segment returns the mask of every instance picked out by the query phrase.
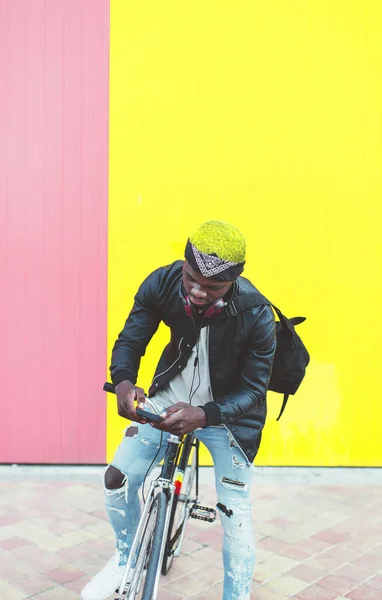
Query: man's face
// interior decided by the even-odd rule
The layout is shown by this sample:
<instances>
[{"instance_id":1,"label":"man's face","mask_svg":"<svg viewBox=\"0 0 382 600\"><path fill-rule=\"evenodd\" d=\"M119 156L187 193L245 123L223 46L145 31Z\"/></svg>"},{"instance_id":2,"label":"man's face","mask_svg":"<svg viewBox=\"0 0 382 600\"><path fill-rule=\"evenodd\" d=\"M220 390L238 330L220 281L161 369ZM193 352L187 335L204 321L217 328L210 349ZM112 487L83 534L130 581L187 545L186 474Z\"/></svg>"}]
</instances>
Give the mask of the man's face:
<instances>
[{"instance_id":1,"label":"man's face","mask_svg":"<svg viewBox=\"0 0 382 600\"><path fill-rule=\"evenodd\" d=\"M186 292L192 303L197 306L203 306L209 304L222 297L225 296L231 287L233 282L229 281L221 281L211 278L207 278L194 270L186 260L183 267L183 284Z\"/></svg>"}]
</instances>

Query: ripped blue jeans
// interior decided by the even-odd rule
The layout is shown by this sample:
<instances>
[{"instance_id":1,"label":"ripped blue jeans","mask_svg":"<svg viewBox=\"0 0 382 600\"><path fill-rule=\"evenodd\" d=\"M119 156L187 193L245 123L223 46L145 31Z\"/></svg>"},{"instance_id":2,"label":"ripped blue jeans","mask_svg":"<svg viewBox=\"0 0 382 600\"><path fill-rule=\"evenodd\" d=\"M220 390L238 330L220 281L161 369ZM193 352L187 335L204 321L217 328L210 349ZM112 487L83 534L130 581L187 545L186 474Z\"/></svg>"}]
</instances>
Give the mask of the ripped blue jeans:
<instances>
[{"instance_id":1,"label":"ripped blue jeans","mask_svg":"<svg viewBox=\"0 0 382 600\"><path fill-rule=\"evenodd\" d=\"M224 583L223 600L250 600L250 595L254 565L254 540L251 517L250 490L253 469L228 431L223 427L208 427L194 431L195 436L210 450L214 463L218 513L224 530L223 554L224 574ZM117 548L120 553L120 564L126 564L129 552L140 517L141 509L138 493L146 473L158 451L154 467L164 458L169 434L163 432L161 447L159 449L161 433L148 424L142 425L135 423L128 428L111 464L124 474L123 488L113 490L105 489L105 503L109 519L115 531Z\"/></svg>"}]
</instances>

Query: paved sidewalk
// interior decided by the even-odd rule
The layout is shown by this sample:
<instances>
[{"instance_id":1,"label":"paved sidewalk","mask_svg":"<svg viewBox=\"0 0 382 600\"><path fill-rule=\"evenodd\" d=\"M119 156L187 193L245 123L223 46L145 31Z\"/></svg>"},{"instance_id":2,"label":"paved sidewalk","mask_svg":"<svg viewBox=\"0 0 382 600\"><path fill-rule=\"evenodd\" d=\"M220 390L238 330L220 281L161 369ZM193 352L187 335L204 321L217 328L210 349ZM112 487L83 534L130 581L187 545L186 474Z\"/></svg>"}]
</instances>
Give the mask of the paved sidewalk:
<instances>
[{"instance_id":1,"label":"paved sidewalk","mask_svg":"<svg viewBox=\"0 0 382 600\"><path fill-rule=\"evenodd\" d=\"M382 469L323 469L259 468L255 474L253 489L253 514L257 540L257 562L251 598L255 600L284 600L291 597L300 600L382 600ZM43 600L78 599L82 586L110 557L113 551L113 538L103 509L102 468L62 467L0 467L0 600ZM169 575L161 580L159 600L221 600L223 573L220 554L221 542L220 525L189 521L183 556L177 559ZM201 475L203 486L200 496L203 503L214 506L215 500L211 468L203 468Z\"/></svg>"}]
</instances>

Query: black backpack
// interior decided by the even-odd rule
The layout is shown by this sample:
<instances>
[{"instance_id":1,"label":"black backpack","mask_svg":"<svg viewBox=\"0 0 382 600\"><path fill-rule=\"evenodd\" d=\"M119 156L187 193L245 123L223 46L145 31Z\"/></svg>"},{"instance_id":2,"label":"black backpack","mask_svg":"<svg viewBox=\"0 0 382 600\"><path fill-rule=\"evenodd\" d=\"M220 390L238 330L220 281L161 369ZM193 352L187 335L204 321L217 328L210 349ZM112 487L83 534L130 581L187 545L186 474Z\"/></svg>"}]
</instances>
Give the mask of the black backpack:
<instances>
[{"instance_id":1,"label":"black backpack","mask_svg":"<svg viewBox=\"0 0 382 600\"><path fill-rule=\"evenodd\" d=\"M280 320L276 322L276 336L277 344L268 389L284 395L282 406L277 420L279 420L285 409L290 394L294 395L301 383L305 375L306 368L310 360L309 354L301 339L296 332L294 326L299 324L305 321L305 317L294 317L289 319L283 315L279 309L275 306L260 293L252 293L238 298L226 308L228 308L227 313L232 316L247 308L263 305L268 305L272 307Z\"/></svg>"}]
</instances>

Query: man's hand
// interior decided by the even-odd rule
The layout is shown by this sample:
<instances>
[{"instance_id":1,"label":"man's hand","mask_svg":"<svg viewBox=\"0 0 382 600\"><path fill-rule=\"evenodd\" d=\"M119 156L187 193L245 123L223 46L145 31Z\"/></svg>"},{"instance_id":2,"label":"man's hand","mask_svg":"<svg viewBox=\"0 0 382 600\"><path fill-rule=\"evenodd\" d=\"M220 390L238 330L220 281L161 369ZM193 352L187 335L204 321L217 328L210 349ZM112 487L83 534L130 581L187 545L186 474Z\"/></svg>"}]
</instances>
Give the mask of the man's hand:
<instances>
[{"instance_id":1,"label":"man's hand","mask_svg":"<svg viewBox=\"0 0 382 600\"><path fill-rule=\"evenodd\" d=\"M186 434L200 427L205 427L207 422L206 419L206 415L202 408L192 406L186 403L180 402L166 409L165 413L166 415L161 423L152 423L152 426L157 429L172 433L181 437Z\"/></svg>"},{"instance_id":2,"label":"man's hand","mask_svg":"<svg viewBox=\"0 0 382 600\"><path fill-rule=\"evenodd\" d=\"M120 416L133 421L141 423L147 423L147 421L143 419L136 414L134 402L137 400L138 406L145 403L145 395L143 389L134 385L130 381L126 380L115 386L115 392L117 396L118 413Z\"/></svg>"}]
</instances>

